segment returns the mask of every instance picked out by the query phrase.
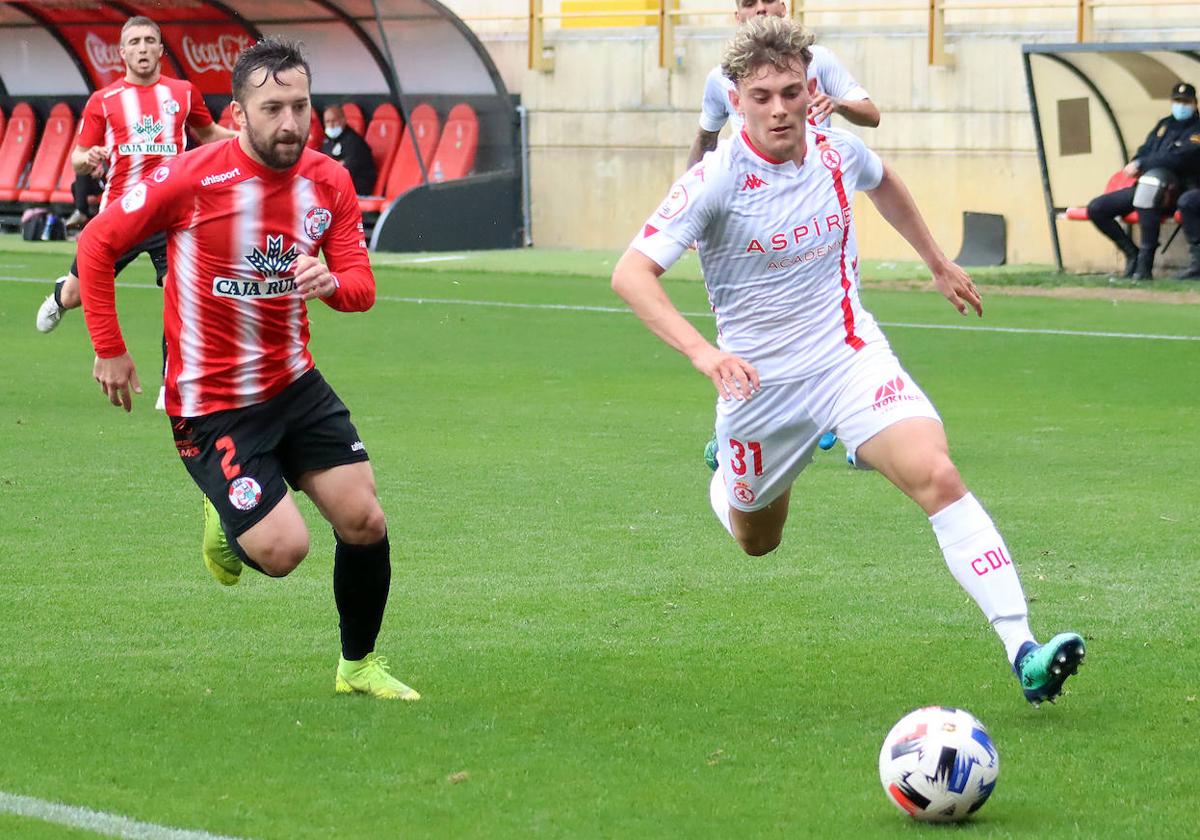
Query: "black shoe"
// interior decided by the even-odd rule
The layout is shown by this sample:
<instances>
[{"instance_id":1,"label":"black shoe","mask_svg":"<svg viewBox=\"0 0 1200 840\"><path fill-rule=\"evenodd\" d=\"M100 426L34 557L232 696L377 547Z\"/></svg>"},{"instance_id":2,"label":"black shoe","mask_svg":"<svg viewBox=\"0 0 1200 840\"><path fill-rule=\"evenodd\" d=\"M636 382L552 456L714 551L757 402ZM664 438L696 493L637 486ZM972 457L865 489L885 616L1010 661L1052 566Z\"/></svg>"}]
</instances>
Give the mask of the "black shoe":
<instances>
[{"instance_id":1,"label":"black shoe","mask_svg":"<svg viewBox=\"0 0 1200 840\"><path fill-rule=\"evenodd\" d=\"M1126 279L1132 278L1135 273L1137 265L1138 253L1137 249L1125 252L1126 261L1122 277Z\"/></svg>"},{"instance_id":2,"label":"black shoe","mask_svg":"<svg viewBox=\"0 0 1200 840\"><path fill-rule=\"evenodd\" d=\"M1176 275L1177 279L1188 280L1200 280L1200 243L1189 245L1190 259L1190 263L1182 272Z\"/></svg>"},{"instance_id":3,"label":"black shoe","mask_svg":"<svg viewBox=\"0 0 1200 840\"><path fill-rule=\"evenodd\" d=\"M1136 257L1136 263L1132 278L1136 281L1151 281L1153 278L1153 267L1155 252L1153 249L1139 251Z\"/></svg>"}]
</instances>

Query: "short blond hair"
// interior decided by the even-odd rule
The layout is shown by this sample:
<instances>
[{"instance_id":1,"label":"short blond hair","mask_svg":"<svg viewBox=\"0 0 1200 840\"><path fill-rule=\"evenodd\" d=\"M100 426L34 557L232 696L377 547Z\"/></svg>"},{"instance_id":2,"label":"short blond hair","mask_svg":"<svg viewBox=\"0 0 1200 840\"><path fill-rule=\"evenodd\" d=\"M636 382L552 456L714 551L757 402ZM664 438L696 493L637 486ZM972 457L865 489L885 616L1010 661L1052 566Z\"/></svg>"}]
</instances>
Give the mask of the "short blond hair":
<instances>
[{"instance_id":1,"label":"short blond hair","mask_svg":"<svg viewBox=\"0 0 1200 840\"><path fill-rule=\"evenodd\" d=\"M721 67L722 74L735 84L747 78L763 67L769 65L780 71L794 68L795 59L799 59L806 70L812 59L810 48L816 38L802 26L787 19L769 15L756 17L742 25L726 46L722 56Z\"/></svg>"}]
</instances>

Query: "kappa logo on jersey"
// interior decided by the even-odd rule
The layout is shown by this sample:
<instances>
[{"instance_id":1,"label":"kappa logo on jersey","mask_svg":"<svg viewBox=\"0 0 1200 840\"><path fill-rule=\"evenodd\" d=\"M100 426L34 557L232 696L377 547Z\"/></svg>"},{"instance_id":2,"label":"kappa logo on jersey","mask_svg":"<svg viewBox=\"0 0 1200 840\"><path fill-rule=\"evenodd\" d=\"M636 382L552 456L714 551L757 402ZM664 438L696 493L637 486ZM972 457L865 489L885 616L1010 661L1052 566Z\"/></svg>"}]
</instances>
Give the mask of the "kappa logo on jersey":
<instances>
[{"instance_id":1,"label":"kappa logo on jersey","mask_svg":"<svg viewBox=\"0 0 1200 840\"><path fill-rule=\"evenodd\" d=\"M240 168L236 167L234 169L221 173L206 176L200 180L200 186L209 186L224 183L240 175Z\"/></svg>"},{"instance_id":2,"label":"kappa logo on jersey","mask_svg":"<svg viewBox=\"0 0 1200 840\"><path fill-rule=\"evenodd\" d=\"M897 377L889 380L877 389L875 395L875 401L872 406L875 411L888 409L896 403L903 401L920 401L922 397L916 394L904 394L905 383L902 377Z\"/></svg>"},{"instance_id":3,"label":"kappa logo on jersey","mask_svg":"<svg viewBox=\"0 0 1200 840\"><path fill-rule=\"evenodd\" d=\"M121 207L126 214L135 212L143 207L145 203L147 190L145 182L138 184L123 197L121 201Z\"/></svg>"},{"instance_id":4,"label":"kappa logo on jersey","mask_svg":"<svg viewBox=\"0 0 1200 840\"><path fill-rule=\"evenodd\" d=\"M761 178L755 173L750 173L745 176L745 180L741 191L754 190L764 186L769 186L769 182L767 182Z\"/></svg>"},{"instance_id":5,"label":"kappa logo on jersey","mask_svg":"<svg viewBox=\"0 0 1200 840\"><path fill-rule=\"evenodd\" d=\"M835 149L827 145L822 147L821 154L822 163L831 171L836 171L840 168L842 161L840 153Z\"/></svg>"},{"instance_id":6,"label":"kappa logo on jersey","mask_svg":"<svg viewBox=\"0 0 1200 840\"><path fill-rule=\"evenodd\" d=\"M262 494L262 488L256 480L246 475L235 479L229 486L228 495L231 504L237 509L243 511L249 511L259 504Z\"/></svg>"},{"instance_id":7,"label":"kappa logo on jersey","mask_svg":"<svg viewBox=\"0 0 1200 840\"><path fill-rule=\"evenodd\" d=\"M672 187L671 191L655 213L662 219L669 220L679 215L687 206L689 202L689 195L684 185L677 183Z\"/></svg>"},{"instance_id":8,"label":"kappa logo on jersey","mask_svg":"<svg viewBox=\"0 0 1200 840\"><path fill-rule=\"evenodd\" d=\"M308 210L304 219L304 228L307 236L312 240L317 241L325 234L332 222L332 214L328 209L321 207L315 207Z\"/></svg>"},{"instance_id":9,"label":"kappa logo on jersey","mask_svg":"<svg viewBox=\"0 0 1200 840\"><path fill-rule=\"evenodd\" d=\"M160 166L155 169L150 178L156 183L162 183L168 178L170 171L168 167L164 166Z\"/></svg>"},{"instance_id":10,"label":"kappa logo on jersey","mask_svg":"<svg viewBox=\"0 0 1200 840\"><path fill-rule=\"evenodd\" d=\"M247 262L265 278L279 277L289 273L292 266L299 254L295 244L285 251L283 245L283 236L267 236L267 248L265 253L255 246L251 253L244 256Z\"/></svg>"},{"instance_id":11,"label":"kappa logo on jersey","mask_svg":"<svg viewBox=\"0 0 1200 840\"><path fill-rule=\"evenodd\" d=\"M132 126L134 134L140 139L133 142L118 144L118 153L125 155L173 155L177 153L177 145L173 143L157 143L153 142L163 131L164 125L160 120L156 120L149 115L143 115L140 121Z\"/></svg>"}]
</instances>

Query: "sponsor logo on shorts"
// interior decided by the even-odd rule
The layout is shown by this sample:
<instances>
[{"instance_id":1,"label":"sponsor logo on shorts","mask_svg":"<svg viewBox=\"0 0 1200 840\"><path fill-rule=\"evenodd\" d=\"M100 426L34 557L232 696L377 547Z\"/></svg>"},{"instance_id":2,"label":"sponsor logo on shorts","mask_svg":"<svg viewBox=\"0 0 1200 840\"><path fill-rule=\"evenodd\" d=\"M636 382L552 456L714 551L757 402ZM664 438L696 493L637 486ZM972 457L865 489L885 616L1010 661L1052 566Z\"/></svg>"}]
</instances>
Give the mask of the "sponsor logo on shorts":
<instances>
[{"instance_id":1,"label":"sponsor logo on shorts","mask_svg":"<svg viewBox=\"0 0 1200 840\"><path fill-rule=\"evenodd\" d=\"M240 168L236 167L225 172L206 176L200 180L200 186L204 186L217 185L228 181L240 175Z\"/></svg>"},{"instance_id":2,"label":"sponsor logo on shorts","mask_svg":"<svg viewBox=\"0 0 1200 840\"><path fill-rule=\"evenodd\" d=\"M261 499L262 493L261 485L254 479L246 475L235 479L230 483L228 495L231 504L237 509L243 511L249 511L258 505Z\"/></svg>"},{"instance_id":3,"label":"sponsor logo on shorts","mask_svg":"<svg viewBox=\"0 0 1200 840\"><path fill-rule=\"evenodd\" d=\"M902 401L920 401L924 398L919 394L907 394L903 393L905 386L903 378L899 376L886 382L876 390L874 402L872 406L873 410L889 410L894 405Z\"/></svg>"},{"instance_id":4,"label":"sponsor logo on shorts","mask_svg":"<svg viewBox=\"0 0 1200 840\"><path fill-rule=\"evenodd\" d=\"M750 504L755 500L756 495L753 489L744 481L738 480L734 484L732 493L735 499L744 504Z\"/></svg>"},{"instance_id":5,"label":"sponsor logo on shorts","mask_svg":"<svg viewBox=\"0 0 1200 840\"><path fill-rule=\"evenodd\" d=\"M296 289L295 277L285 277L266 280L251 280L235 278L215 277L213 281L213 296L229 298L256 298L260 299L281 297L293 294Z\"/></svg>"},{"instance_id":6,"label":"sponsor logo on shorts","mask_svg":"<svg viewBox=\"0 0 1200 840\"><path fill-rule=\"evenodd\" d=\"M315 207L308 210L304 219L304 227L306 234L310 239L315 241L320 239L330 227L332 220L332 214L328 209L321 207Z\"/></svg>"},{"instance_id":7,"label":"sponsor logo on shorts","mask_svg":"<svg viewBox=\"0 0 1200 840\"><path fill-rule=\"evenodd\" d=\"M351 452L364 452L365 448L364 444L360 441L356 441L350 446Z\"/></svg>"}]
</instances>

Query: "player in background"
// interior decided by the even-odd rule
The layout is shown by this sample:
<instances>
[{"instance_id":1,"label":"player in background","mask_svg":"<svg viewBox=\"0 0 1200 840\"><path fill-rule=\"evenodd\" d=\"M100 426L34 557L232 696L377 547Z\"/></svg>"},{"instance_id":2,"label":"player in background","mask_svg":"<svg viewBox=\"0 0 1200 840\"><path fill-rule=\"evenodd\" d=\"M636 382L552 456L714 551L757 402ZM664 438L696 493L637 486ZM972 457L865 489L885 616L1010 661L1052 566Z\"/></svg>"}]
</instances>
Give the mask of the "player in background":
<instances>
[{"instance_id":1,"label":"player in background","mask_svg":"<svg viewBox=\"0 0 1200 840\"><path fill-rule=\"evenodd\" d=\"M389 539L367 452L344 404L316 369L308 347L307 303L318 300L338 311L365 311L374 304L375 288L353 184L344 166L305 145L311 124L310 69L294 43L269 37L240 53L233 71L233 116L240 128L237 139L201 147L164 163L83 229L78 254L85 319L96 354L94 376L111 402L129 411L140 384L116 317L114 266L120 255L148 236L165 233L170 259L163 296L167 351L166 406L180 458L205 497L204 562L221 584L237 584L244 564L274 578L289 575L309 552L309 533L288 485L308 495L335 532L333 591L339 615L342 653L334 680L337 693L359 692L385 699L418 700L419 694L392 676L375 650L390 586Z\"/></svg>"},{"instance_id":2,"label":"player in background","mask_svg":"<svg viewBox=\"0 0 1200 840\"><path fill-rule=\"evenodd\" d=\"M231 138L237 135L215 123L194 83L160 75L163 46L159 26L147 16L133 16L122 26L119 51L126 68L125 77L91 94L79 122L76 145L71 152L72 165L77 173L93 173L103 162L108 164L107 182L101 198L100 210L115 202L154 171L162 161L184 150L186 125L201 143ZM57 279L54 291L40 304L35 325L42 333L56 329L66 311L80 306L77 263L73 261L68 274ZM144 252L150 254L160 286L166 273L166 241L159 235L135 244L117 261L117 274Z\"/></svg>"},{"instance_id":3,"label":"player in background","mask_svg":"<svg viewBox=\"0 0 1200 840\"><path fill-rule=\"evenodd\" d=\"M860 302L854 272L852 200L855 190L865 190L883 217L911 244L932 272L934 286L962 313L982 313L981 299L969 276L941 252L900 178L853 134L806 123L815 84L806 73L812 35L785 19L765 16L742 27L725 50L721 70L737 84L733 104L745 113L746 127L685 174L641 230L614 270L612 286L655 335L683 354L716 386L719 465L710 483L710 501L719 520L748 555L762 556L779 546L787 517L790 490L824 432L834 429L860 465L875 468L925 511L952 574L979 606L999 636L1030 703L1054 698L1085 656L1084 641L1076 633L1064 633L1039 646L1030 631L1026 601L1010 552L986 511L967 488L950 457L940 415L893 354L882 331ZM694 241L698 243L705 281L717 320L718 346L711 345L674 307L658 279Z\"/></svg>"},{"instance_id":4,"label":"player in background","mask_svg":"<svg viewBox=\"0 0 1200 840\"><path fill-rule=\"evenodd\" d=\"M810 79L816 79L816 91L811 98L808 118L814 125L829 126L834 112L857 126L878 127L881 113L870 99L868 93L854 78L831 51L824 47L814 45L809 47L812 58L807 71ZM731 122L734 134L741 130L743 120L729 100L734 86L716 66L712 69L706 79L699 128L688 157L686 168L690 169L707 152L716 148L720 131L727 122ZM735 0L735 17L739 25L758 17L767 16L786 17L787 11L785 0Z\"/></svg>"}]
</instances>

